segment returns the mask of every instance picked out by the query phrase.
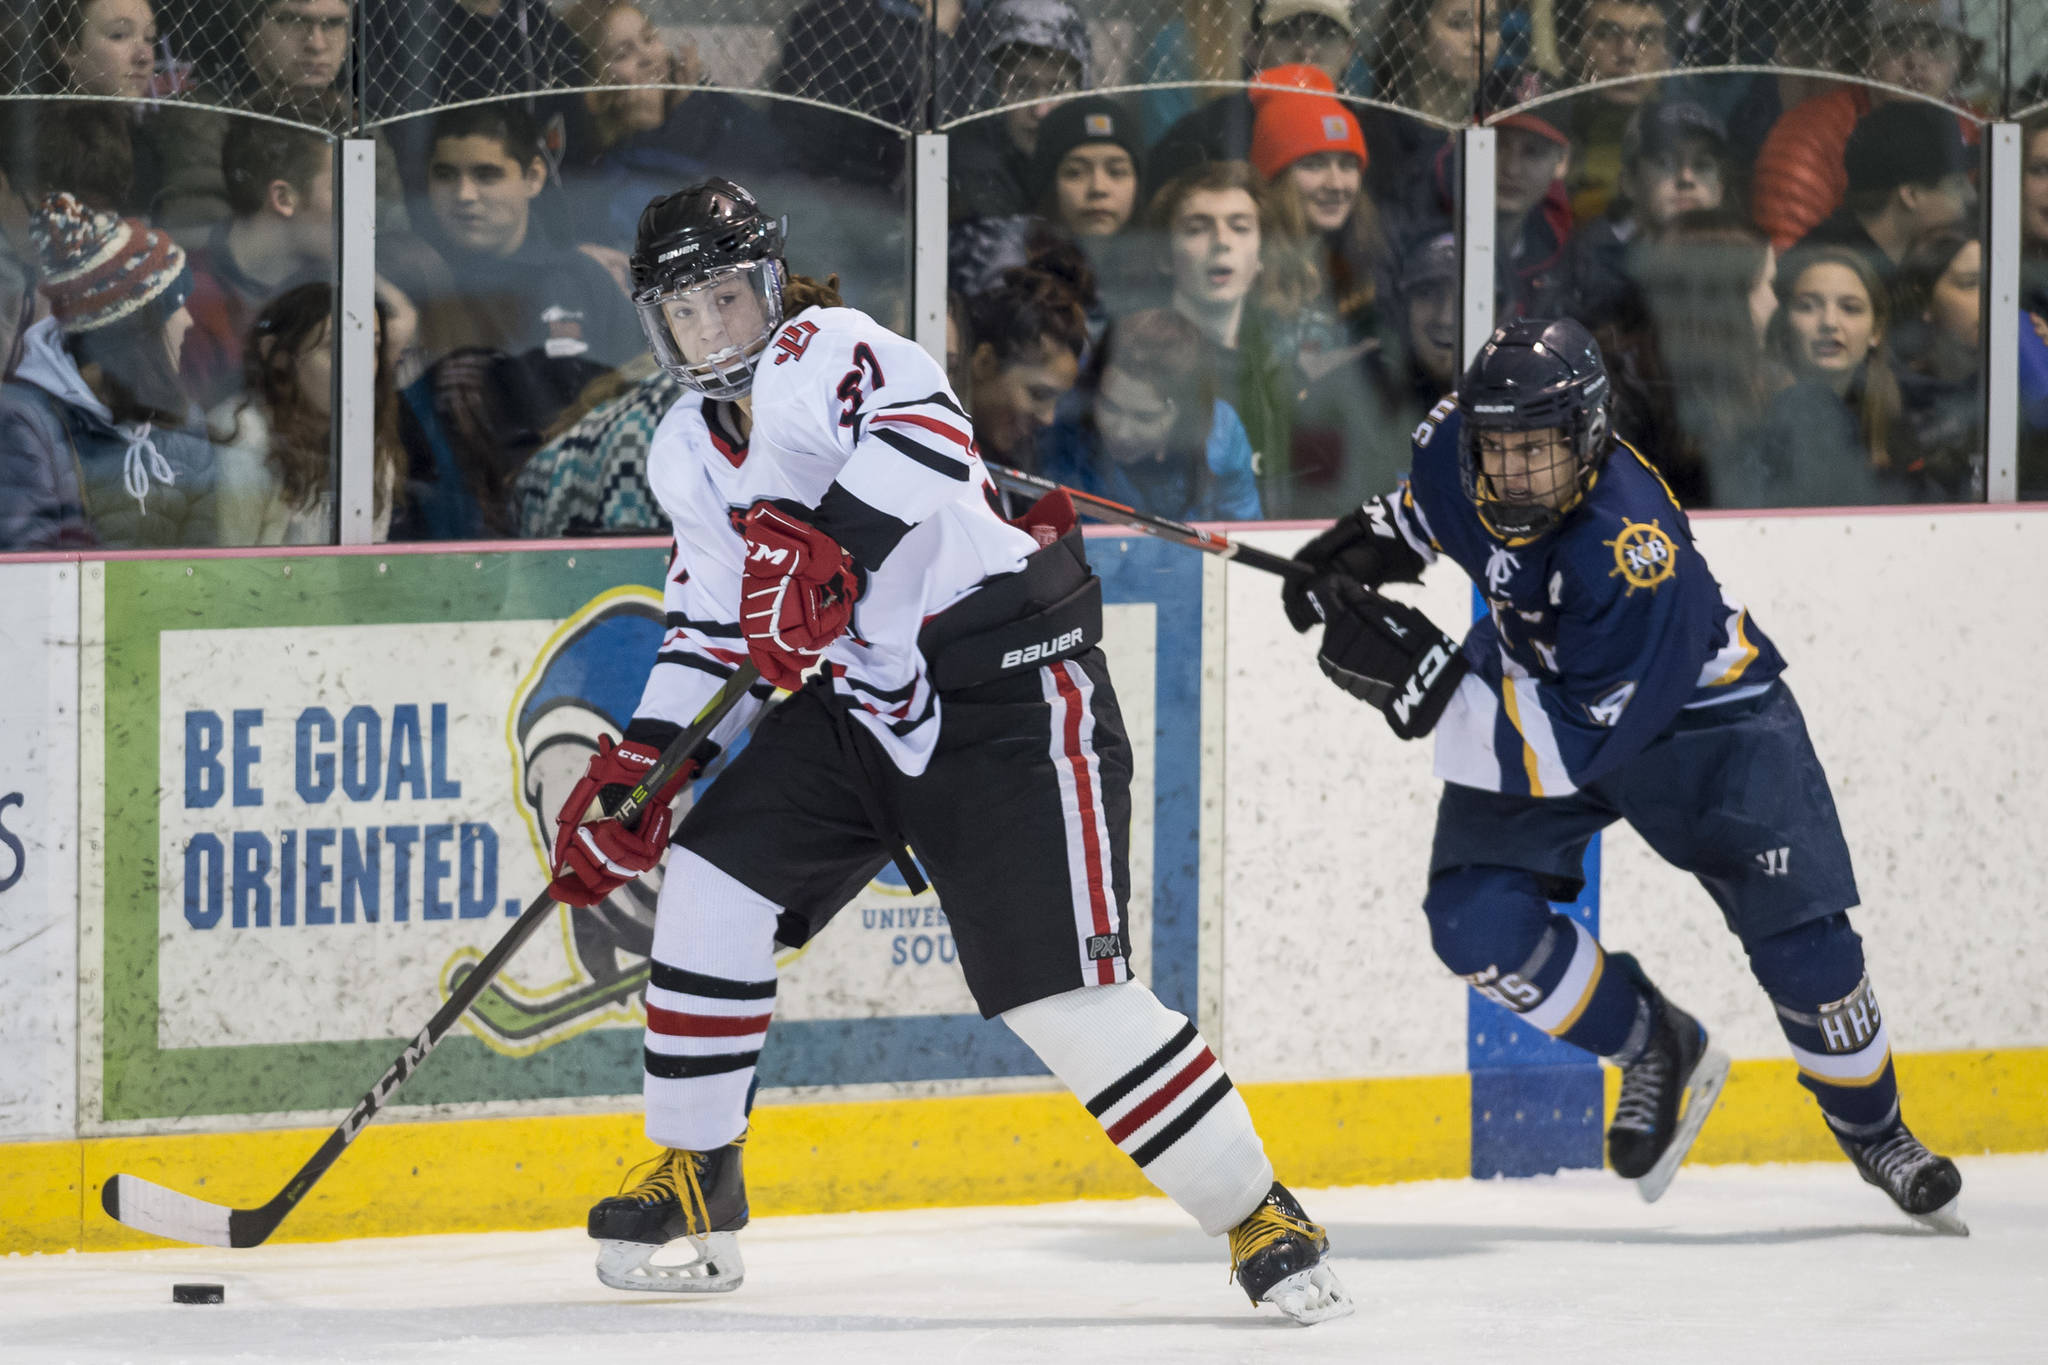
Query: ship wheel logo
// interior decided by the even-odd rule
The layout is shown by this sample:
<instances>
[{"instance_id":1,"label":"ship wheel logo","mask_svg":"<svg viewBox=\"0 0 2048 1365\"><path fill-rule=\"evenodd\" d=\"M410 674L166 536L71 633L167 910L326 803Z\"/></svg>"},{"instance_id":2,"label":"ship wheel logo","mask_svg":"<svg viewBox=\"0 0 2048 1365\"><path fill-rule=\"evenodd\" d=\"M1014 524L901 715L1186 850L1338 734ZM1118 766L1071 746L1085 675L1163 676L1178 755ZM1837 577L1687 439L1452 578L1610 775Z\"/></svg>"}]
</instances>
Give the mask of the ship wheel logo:
<instances>
[{"instance_id":1,"label":"ship wheel logo","mask_svg":"<svg viewBox=\"0 0 2048 1365\"><path fill-rule=\"evenodd\" d=\"M1623 528L1615 539L1603 543L1614 551L1615 567L1608 576L1621 576L1628 586L1628 595L1639 589L1654 590L1675 574L1677 551L1672 539L1655 521L1640 523L1624 520Z\"/></svg>"}]
</instances>

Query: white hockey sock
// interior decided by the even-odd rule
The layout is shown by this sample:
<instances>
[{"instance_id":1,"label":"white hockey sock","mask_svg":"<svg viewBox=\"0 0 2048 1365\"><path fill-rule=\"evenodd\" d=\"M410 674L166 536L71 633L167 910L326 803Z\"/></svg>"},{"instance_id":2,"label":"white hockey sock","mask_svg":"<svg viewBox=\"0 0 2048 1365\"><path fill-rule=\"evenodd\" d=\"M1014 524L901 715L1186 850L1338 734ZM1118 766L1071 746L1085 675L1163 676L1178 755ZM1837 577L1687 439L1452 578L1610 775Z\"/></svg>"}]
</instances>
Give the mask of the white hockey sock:
<instances>
[{"instance_id":1,"label":"white hockey sock","mask_svg":"<svg viewBox=\"0 0 2048 1365\"><path fill-rule=\"evenodd\" d=\"M773 1010L777 985L772 942L779 907L680 846L672 850L658 904L646 1008L648 1023L644 1060L645 1130L656 1144L699 1152L733 1141L746 1127L745 1102Z\"/></svg>"},{"instance_id":2,"label":"white hockey sock","mask_svg":"<svg viewBox=\"0 0 2048 1365\"><path fill-rule=\"evenodd\" d=\"M1272 1186L1275 1174L1241 1097L1191 1021L1163 1005L1143 983L1132 981L1075 990L1006 1011L1001 1018L1086 1105L1115 1143L1136 1162L1147 1177L1191 1215L1209 1236L1224 1234L1254 1210Z\"/></svg>"}]
</instances>

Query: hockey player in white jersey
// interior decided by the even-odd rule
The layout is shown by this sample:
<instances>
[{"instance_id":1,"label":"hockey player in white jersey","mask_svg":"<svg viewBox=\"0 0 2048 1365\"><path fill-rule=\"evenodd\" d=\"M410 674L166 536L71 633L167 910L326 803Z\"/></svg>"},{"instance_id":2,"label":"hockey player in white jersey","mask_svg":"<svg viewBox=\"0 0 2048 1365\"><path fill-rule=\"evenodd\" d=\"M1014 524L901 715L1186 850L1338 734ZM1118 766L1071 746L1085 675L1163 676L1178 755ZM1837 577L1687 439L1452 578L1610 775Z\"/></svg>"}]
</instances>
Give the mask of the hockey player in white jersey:
<instances>
[{"instance_id":1,"label":"hockey player in white jersey","mask_svg":"<svg viewBox=\"0 0 2048 1365\"><path fill-rule=\"evenodd\" d=\"M675 828L654 929L644 1060L647 1134L663 1149L645 1180L591 1209L600 1280L617 1288L717 1293L738 1287L743 1271L734 1234L748 1221L742 1167L750 1087L776 999L775 944L803 945L893 857L914 881L920 864L940 891L967 983L985 1017L1000 1017L1088 1107L1116 1144L1211 1235L1228 1235L1234 1277L1249 1297L1308 1323L1352 1309L1327 1260L1327 1238L1277 1180L1242 1099L1195 1027L1130 976L1126 921L1131 754L1101 649L1101 600L1068 505L1043 504L1016 525L1000 517L968 421L937 363L815 282L785 273L782 227L739 186L718 179L655 200L642 215L632 265L637 306L659 363L691 390L663 419L651 444L650 479L674 526L675 551L666 586L667 634L623 743L604 745L558 818L555 894L571 904L594 901L655 866L671 839L665 801L636 831L586 813L614 805L737 667L751 659L767 681L792 691ZM757 718L766 687L713 732L714 747ZM680 1239L695 1259L665 1266L655 1254Z\"/></svg>"}]
</instances>

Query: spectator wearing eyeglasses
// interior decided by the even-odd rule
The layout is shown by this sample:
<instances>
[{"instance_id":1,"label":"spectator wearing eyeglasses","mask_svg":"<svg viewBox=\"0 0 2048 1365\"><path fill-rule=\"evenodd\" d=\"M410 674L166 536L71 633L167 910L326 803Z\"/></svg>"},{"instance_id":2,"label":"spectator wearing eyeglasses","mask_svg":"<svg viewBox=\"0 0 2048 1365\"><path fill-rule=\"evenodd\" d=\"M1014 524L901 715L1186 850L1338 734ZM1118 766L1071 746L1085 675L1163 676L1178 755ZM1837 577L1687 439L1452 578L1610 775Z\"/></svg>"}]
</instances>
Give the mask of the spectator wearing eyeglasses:
<instances>
[{"instance_id":1,"label":"spectator wearing eyeglasses","mask_svg":"<svg viewBox=\"0 0 2048 1365\"><path fill-rule=\"evenodd\" d=\"M1583 224L1598 219L1622 190L1623 142L1635 110L1658 95L1662 83L1645 77L1673 68L1673 29L1669 8L1659 0L1568 0L1558 6L1559 43L1575 85L1606 83L1545 113L1571 139L1576 152L1567 185L1574 221ZM1681 92L1669 89L1668 98Z\"/></svg>"},{"instance_id":2,"label":"spectator wearing eyeglasses","mask_svg":"<svg viewBox=\"0 0 2048 1365\"><path fill-rule=\"evenodd\" d=\"M964 126L952 136L948 155L953 221L1026 215L1035 209L1032 172L1040 125L1061 97L1086 90L1090 85L1092 50L1085 23L1069 0L994 0L974 18L976 107L1002 110Z\"/></svg>"},{"instance_id":3,"label":"spectator wearing eyeglasses","mask_svg":"<svg viewBox=\"0 0 2048 1365\"><path fill-rule=\"evenodd\" d=\"M354 28L349 0L237 0L230 10L220 49L200 48L193 82L180 104L167 105L158 116L151 139L162 165L161 185L151 206L152 217L189 248L203 242L215 225L233 216L234 206L224 178L223 157L230 125L257 121L240 117L239 110L341 133L354 122L347 75ZM396 165L380 130L368 134L381 144L376 161L379 231L398 234L409 227Z\"/></svg>"}]
</instances>

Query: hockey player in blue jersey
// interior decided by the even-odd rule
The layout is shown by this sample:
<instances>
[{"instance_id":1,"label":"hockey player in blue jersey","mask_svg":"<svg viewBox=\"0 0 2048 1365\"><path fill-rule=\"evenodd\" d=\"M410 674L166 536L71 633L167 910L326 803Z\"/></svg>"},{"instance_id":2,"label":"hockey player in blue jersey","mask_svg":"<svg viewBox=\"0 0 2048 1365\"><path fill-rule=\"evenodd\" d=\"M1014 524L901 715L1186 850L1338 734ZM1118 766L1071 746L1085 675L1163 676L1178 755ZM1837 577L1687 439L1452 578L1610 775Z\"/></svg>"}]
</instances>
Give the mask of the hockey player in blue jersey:
<instances>
[{"instance_id":1,"label":"hockey player in blue jersey","mask_svg":"<svg viewBox=\"0 0 2048 1365\"><path fill-rule=\"evenodd\" d=\"M1729 1065L1699 1022L1668 1000L1629 954L1608 951L1548 902L1574 899L1591 835L1623 818L1665 859L1698 878L1739 938L1834 1136L1862 1176L1922 1223L1962 1234L1957 1167L1918 1142L1902 1121L1889 1041L1847 913L1860 900L1829 788L1771 640L1710 572L1670 491L1646 459L1610 432L1608 379L1594 340L1576 321L1524 319L1495 332L1452 395L1416 429L1410 478L1315 538L1296 556L1313 570L1284 591L1295 628L1324 627L1318 663L1337 685L1380 708L1403 739L1434 732L1441 797L1424 908L1438 957L1479 991L1547 1032L1610 1060L1622 1070L1620 1097L1607 1135L1609 1163L1652 1201L1663 1192L1713 1104ZM1489 609L1458 645L1415 609L1376 593L1386 581L1413 581L1441 556L1471 576Z\"/></svg>"}]
</instances>

